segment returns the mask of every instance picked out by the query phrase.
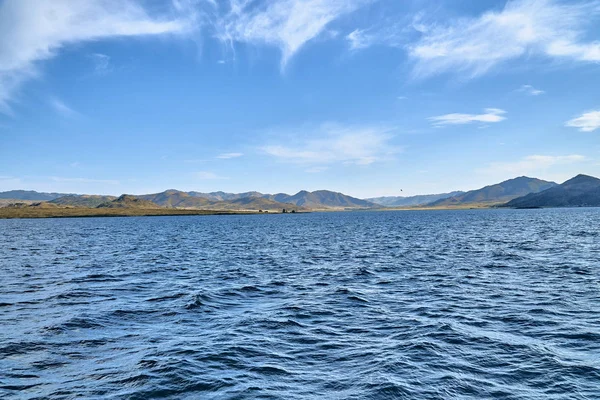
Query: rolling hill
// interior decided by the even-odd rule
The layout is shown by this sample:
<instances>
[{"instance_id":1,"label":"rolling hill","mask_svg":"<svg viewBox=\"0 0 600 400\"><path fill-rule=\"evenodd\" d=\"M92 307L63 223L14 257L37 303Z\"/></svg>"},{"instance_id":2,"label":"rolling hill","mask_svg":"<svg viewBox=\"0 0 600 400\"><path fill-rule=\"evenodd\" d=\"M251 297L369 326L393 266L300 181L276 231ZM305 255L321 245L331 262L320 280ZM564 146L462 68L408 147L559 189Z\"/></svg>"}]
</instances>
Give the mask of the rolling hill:
<instances>
[{"instance_id":1,"label":"rolling hill","mask_svg":"<svg viewBox=\"0 0 600 400\"><path fill-rule=\"evenodd\" d=\"M506 207L526 208L543 207L569 207L592 206L600 206L600 179L590 176L581 174L564 182L563 184L555 186L541 192L529 194L512 200L505 204Z\"/></svg>"},{"instance_id":2,"label":"rolling hill","mask_svg":"<svg viewBox=\"0 0 600 400\"><path fill-rule=\"evenodd\" d=\"M96 207L104 203L109 202L116 199L116 196L91 195L67 195L48 201L51 203L57 205L65 206L86 207Z\"/></svg>"},{"instance_id":3,"label":"rolling hill","mask_svg":"<svg viewBox=\"0 0 600 400\"><path fill-rule=\"evenodd\" d=\"M25 190L12 190L10 191L0 192L0 199L26 200L39 201L48 201L56 199L61 197L69 195L65 193L50 193L33 191Z\"/></svg>"},{"instance_id":4,"label":"rolling hill","mask_svg":"<svg viewBox=\"0 0 600 400\"><path fill-rule=\"evenodd\" d=\"M150 209L154 209L161 208L160 206L150 201L142 199L136 196L124 194L116 199L100 204L95 208L127 208Z\"/></svg>"},{"instance_id":5,"label":"rolling hill","mask_svg":"<svg viewBox=\"0 0 600 400\"><path fill-rule=\"evenodd\" d=\"M193 196L188 193L172 189L159 193L142 195L138 196L141 199L150 201L160 206L170 208L201 208L212 203L212 201L206 198Z\"/></svg>"},{"instance_id":6,"label":"rolling hill","mask_svg":"<svg viewBox=\"0 0 600 400\"><path fill-rule=\"evenodd\" d=\"M325 190L321 190L310 192L304 190L290 196L285 194L267 195L273 200L284 203L290 203L299 206L318 209L345 208L377 208L381 206L369 201L360 199L336 192Z\"/></svg>"},{"instance_id":7,"label":"rolling hill","mask_svg":"<svg viewBox=\"0 0 600 400\"><path fill-rule=\"evenodd\" d=\"M438 200L452 197L464 194L466 192L458 191L454 191L449 193L423 195L409 196L389 196L370 198L365 199L365 200L387 207L417 206L431 203Z\"/></svg>"},{"instance_id":8,"label":"rolling hill","mask_svg":"<svg viewBox=\"0 0 600 400\"><path fill-rule=\"evenodd\" d=\"M466 192L460 195L438 200L428 204L426 206L437 207L442 207L463 206L473 204L491 205L504 203L513 199L532 193L537 193L557 185L556 183L523 176L492 185L483 187L483 188Z\"/></svg>"}]
</instances>

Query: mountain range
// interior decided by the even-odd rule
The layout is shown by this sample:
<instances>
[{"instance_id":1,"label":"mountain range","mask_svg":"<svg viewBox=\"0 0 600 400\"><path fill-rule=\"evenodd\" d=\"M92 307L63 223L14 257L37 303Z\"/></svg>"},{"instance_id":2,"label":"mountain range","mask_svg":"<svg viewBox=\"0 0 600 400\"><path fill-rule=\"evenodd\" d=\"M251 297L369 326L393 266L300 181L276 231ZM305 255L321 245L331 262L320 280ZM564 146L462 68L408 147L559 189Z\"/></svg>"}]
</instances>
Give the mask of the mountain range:
<instances>
[{"instance_id":1,"label":"mountain range","mask_svg":"<svg viewBox=\"0 0 600 400\"><path fill-rule=\"evenodd\" d=\"M428 206L435 207L439 207L464 206L472 204L476 204L491 205L505 203L513 199L532 193L537 193L557 185L556 183L529 177L522 176L513 179L507 180L497 184L486 186L480 189L470 191L454 196L429 203Z\"/></svg>"},{"instance_id":2,"label":"mountain range","mask_svg":"<svg viewBox=\"0 0 600 400\"><path fill-rule=\"evenodd\" d=\"M506 207L526 208L549 207L597 206L600 206L600 179L586 175L580 174L573 178L566 181L562 184L554 186L538 193L531 193L521 197L512 200L505 204Z\"/></svg>"},{"instance_id":3,"label":"mountain range","mask_svg":"<svg viewBox=\"0 0 600 400\"><path fill-rule=\"evenodd\" d=\"M441 199L443 199L460 195L466 192L462 191L454 191L449 193L421 195L402 197L404 196L388 196L371 198L367 198L368 201L387 207L401 207L425 205Z\"/></svg>"},{"instance_id":4,"label":"mountain range","mask_svg":"<svg viewBox=\"0 0 600 400\"><path fill-rule=\"evenodd\" d=\"M427 207L452 208L501 206L512 207L543 207L600 205L600 180L586 175L579 175L561 184L523 176L478 189L465 192L459 191L447 193L405 197L395 196L360 199L337 192L321 190L311 192L303 190L293 195L283 193L273 194L265 194L255 191L240 193L212 192L208 193L193 191L187 192L171 189L159 193L140 195L124 195L120 197L96 195L79 195L16 190L0 193L0 207L9 203L39 201L44 202L34 207L44 206L102 208L157 208L211 210L251 210L280 211L284 209L291 211L373 209L389 207Z\"/></svg>"}]
</instances>

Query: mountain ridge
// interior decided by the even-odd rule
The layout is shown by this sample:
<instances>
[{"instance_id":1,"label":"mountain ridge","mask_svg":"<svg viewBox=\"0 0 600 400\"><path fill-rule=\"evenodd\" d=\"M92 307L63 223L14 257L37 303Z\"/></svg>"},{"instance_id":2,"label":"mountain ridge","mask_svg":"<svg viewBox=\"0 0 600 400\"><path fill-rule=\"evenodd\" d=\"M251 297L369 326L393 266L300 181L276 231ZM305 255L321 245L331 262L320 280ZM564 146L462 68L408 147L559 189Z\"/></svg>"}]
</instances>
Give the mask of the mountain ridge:
<instances>
[{"instance_id":1,"label":"mountain ridge","mask_svg":"<svg viewBox=\"0 0 600 400\"><path fill-rule=\"evenodd\" d=\"M589 175L579 174L561 184L537 193L532 193L512 200L503 205L504 207L527 208L550 207L569 207L592 206L600 206L600 179Z\"/></svg>"},{"instance_id":2,"label":"mountain ridge","mask_svg":"<svg viewBox=\"0 0 600 400\"><path fill-rule=\"evenodd\" d=\"M496 184L488 185L478 189L468 191L460 195L438 200L426 205L431 207L450 206L463 206L471 204L484 204L491 205L504 203L518 197L532 193L536 193L557 185L556 183L526 176L520 176L520 177L509 179Z\"/></svg>"}]
</instances>

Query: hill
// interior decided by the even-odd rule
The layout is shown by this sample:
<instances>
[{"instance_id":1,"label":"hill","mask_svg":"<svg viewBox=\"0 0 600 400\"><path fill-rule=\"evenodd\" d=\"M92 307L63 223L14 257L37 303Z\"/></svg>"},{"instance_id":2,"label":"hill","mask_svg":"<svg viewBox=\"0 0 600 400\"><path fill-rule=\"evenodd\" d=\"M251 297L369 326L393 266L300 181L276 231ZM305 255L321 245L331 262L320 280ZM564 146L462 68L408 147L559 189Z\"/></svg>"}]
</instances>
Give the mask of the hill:
<instances>
[{"instance_id":1,"label":"hill","mask_svg":"<svg viewBox=\"0 0 600 400\"><path fill-rule=\"evenodd\" d=\"M365 200L387 207L417 206L427 204L439 200L464 194L466 192L458 191L454 191L449 193L423 195L409 196L389 196L370 198L365 199Z\"/></svg>"},{"instance_id":2,"label":"hill","mask_svg":"<svg viewBox=\"0 0 600 400\"><path fill-rule=\"evenodd\" d=\"M191 191L186 193L190 195L190 196L195 197L205 198L212 201L222 201L235 200L243 198L254 197L264 197L265 195L259 192L254 191L241 193L228 193L220 191L216 192L203 193L202 192Z\"/></svg>"},{"instance_id":3,"label":"hill","mask_svg":"<svg viewBox=\"0 0 600 400\"><path fill-rule=\"evenodd\" d=\"M268 195L268 198L283 203L290 203L299 206L318 209L339 208L378 208L378 205L369 201L356 198L337 192L322 190L311 192L303 190L291 196L283 193L272 195Z\"/></svg>"},{"instance_id":4,"label":"hill","mask_svg":"<svg viewBox=\"0 0 600 400\"><path fill-rule=\"evenodd\" d=\"M49 201L49 203L64 206L87 207L96 207L104 203L109 202L117 198L114 196L90 195L66 195Z\"/></svg>"},{"instance_id":5,"label":"hill","mask_svg":"<svg viewBox=\"0 0 600 400\"><path fill-rule=\"evenodd\" d=\"M537 193L545 190L557 185L556 183L523 176L492 185L483 187L483 188L466 192L460 195L438 200L428 204L427 206L435 207L462 206L472 204L483 204L490 205L504 203L513 199L532 193Z\"/></svg>"},{"instance_id":6,"label":"hill","mask_svg":"<svg viewBox=\"0 0 600 400\"><path fill-rule=\"evenodd\" d=\"M168 190L164 192L138 196L139 198L153 202L163 207L230 210L235 209L249 209L280 210L284 208L290 209L292 206L301 207L305 210L309 208L327 209L332 208L372 208L379 207L377 204L335 192L323 190L313 192L301 191L294 195L282 193L271 195L254 191L241 193L212 192L208 193L198 192L185 192L174 190Z\"/></svg>"},{"instance_id":7,"label":"hill","mask_svg":"<svg viewBox=\"0 0 600 400\"><path fill-rule=\"evenodd\" d=\"M201 208L210 204L212 201L206 198L193 196L188 193L172 189L163 192L137 196L141 199L152 202L159 206L171 208Z\"/></svg>"},{"instance_id":8,"label":"hill","mask_svg":"<svg viewBox=\"0 0 600 400\"><path fill-rule=\"evenodd\" d=\"M600 206L600 179L590 176L581 174L559 185L548 189L538 193L534 193L514 199L505 204L506 207L528 208L539 207L568 207L591 206Z\"/></svg>"},{"instance_id":9,"label":"hill","mask_svg":"<svg viewBox=\"0 0 600 400\"><path fill-rule=\"evenodd\" d=\"M125 194L111 201L100 204L95 208L126 208L149 209L156 209L161 207L154 203L150 201L142 199L138 197L131 195L127 195Z\"/></svg>"},{"instance_id":10,"label":"hill","mask_svg":"<svg viewBox=\"0 0 600 400\"><path fill-rule=\"evenodd\" d=\"M64 193L50 193L33 191L23 190L12 190L10 191L0 192L0 199L26 200L37 201L48 201L52 200L68 195Z\"/></svg>"}]
</instances>

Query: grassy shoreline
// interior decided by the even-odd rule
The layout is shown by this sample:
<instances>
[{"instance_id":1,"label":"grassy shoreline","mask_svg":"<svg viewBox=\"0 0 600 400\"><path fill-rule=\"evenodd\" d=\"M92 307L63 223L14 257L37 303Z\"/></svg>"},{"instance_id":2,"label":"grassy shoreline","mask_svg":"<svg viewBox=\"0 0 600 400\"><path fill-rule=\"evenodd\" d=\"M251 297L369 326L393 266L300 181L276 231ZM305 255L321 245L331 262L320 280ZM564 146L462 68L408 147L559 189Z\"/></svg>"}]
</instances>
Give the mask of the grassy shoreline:
<instances>
[{"instance_id":1,"label":"grassy shoreline","mask_svg":"<svg viewBox=\"0 0 600 400\"><path fill-rule=\"evenodd\" d=\"M124 217L147 216L173 216L196 215L229 215L252 214L259 214L258 212L248 211L227 211L205 210L175 209L165 209L155 208L151 209L133 208L113 209L105 208L101 209L95 208L16 208L5 207L7 208L0 208L0 219L46 218L73 218L96 217Z\"/></svg>"}]
</instances>

